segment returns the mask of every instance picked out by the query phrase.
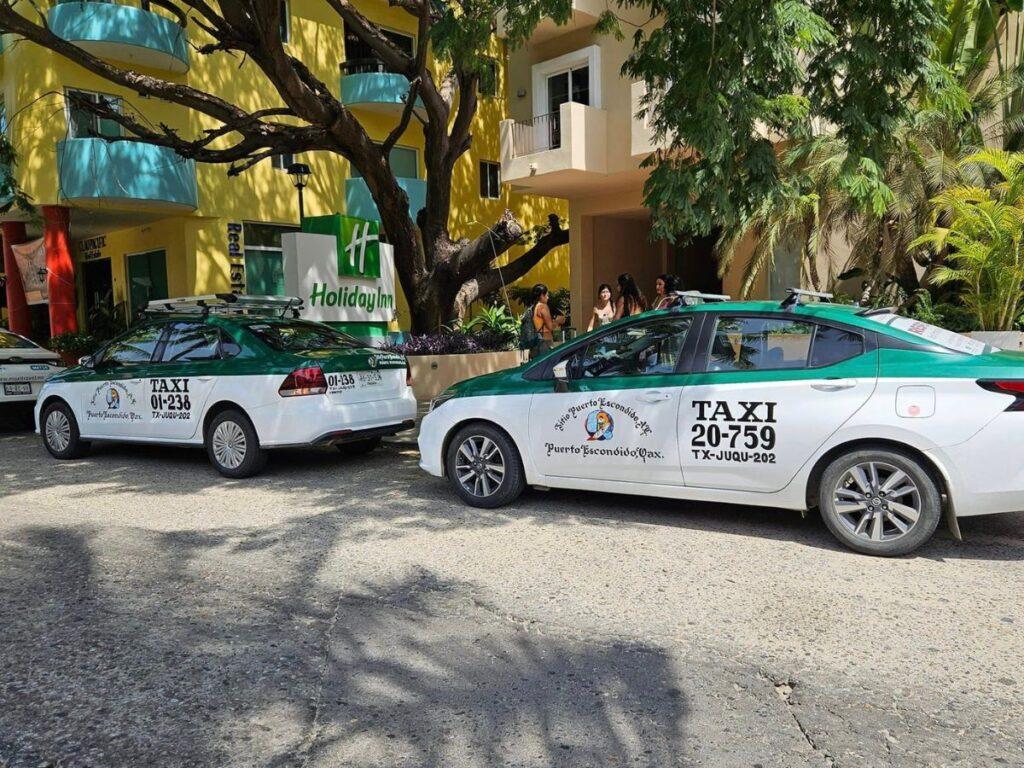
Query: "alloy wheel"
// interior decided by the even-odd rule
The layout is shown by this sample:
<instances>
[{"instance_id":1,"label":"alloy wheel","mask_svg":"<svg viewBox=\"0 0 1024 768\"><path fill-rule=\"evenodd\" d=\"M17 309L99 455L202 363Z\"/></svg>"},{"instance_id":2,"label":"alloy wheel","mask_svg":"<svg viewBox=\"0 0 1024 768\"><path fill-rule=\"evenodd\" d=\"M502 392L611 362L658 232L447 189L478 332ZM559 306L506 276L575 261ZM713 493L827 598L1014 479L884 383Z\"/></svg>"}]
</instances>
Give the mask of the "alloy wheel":
<instances>
[{"instance_id":1,"label":"alloy wheel","mask_svg":"<svg viewBox=\"0 0 1024 768\"><path fill-rule=\"evenodd\" d=\"M47 443L55 452L60 453L64 452L69 446L71 438L71 426L66 414L61 411L54 409L47 416L45 424L45 435Z\"/></svg>"},{"instance_id":2,"label":"alloy wheel","mask_svg":"<svg viewBox=\"0 0 1024 768\"><path fill-rule=\"evenodd\" d=\"M505 461L500 449L494 441L484 435L474 435L465 439L459 448L455 463L455 468L458 481L463 489L474 496L484 498L491 496L501 487L506 472Z\"/></svg>"},{"instance_id":3,"label":"alloy wheel","mask_svg":"<svg viewBox=\"0 0 1024 768\"><path fill-rule=\"evenodd\" d=\"M229 469L236 469L241 465L245 458L247 447L246 437L241 427L234 421L224 421L219 424L214 431L212 438L212 448L217 461L223 466Z\"/></svg>"},{"instance_id":4,"label":"alloy wheel","mask_svg":"<svg viewBox=\"0 0 1024 768\"><path fill-rule=\"evenodd\" d=\"M873 542L893 541L906 535L917 524L922 512L921 491L908 473L888 462L870 461L856 464L842 474L833 492L833 504L840 523L856 537Z\"/></svg>"}]
</instances>

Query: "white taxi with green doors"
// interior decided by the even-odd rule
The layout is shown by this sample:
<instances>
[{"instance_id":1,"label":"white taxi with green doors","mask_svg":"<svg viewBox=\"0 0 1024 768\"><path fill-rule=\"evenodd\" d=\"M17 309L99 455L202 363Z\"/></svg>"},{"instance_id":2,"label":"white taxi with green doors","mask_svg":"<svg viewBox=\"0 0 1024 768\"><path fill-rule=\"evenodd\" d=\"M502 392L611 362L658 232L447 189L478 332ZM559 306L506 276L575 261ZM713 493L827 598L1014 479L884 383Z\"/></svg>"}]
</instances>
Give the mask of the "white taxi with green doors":
<instances>
[{"instance_id":1,"label":"white taxi with green doors","mask_svg":"<svg viewBox=\"0 0 1024 768\"><path fill-rule=\"evenodd\" d=\"M214 467L228 477L247 477L261 470L269 448L335 445L345 453L372 450L384 436L414 427L416 404L409 382L406 361L402 356L375 350L326 325L297 319L301 300L276 297L244 297L228 294L151 302L146 319L93 355L47 381L38 397L35 422L49 452L56 458L76 458L95 440L204 445Z\"/></svg>"},{"instance_id":2,"label":"white taxi with green doors","mask_svg":"<svg viewBox=\"0 0 1024 768\"><path fill-rule=\"evenodd\" d=\"M38 345L27 338L0 327L0 406L6 405L29 404L35 402L41 388L46 380L64 367L63 363L59 355Z\"/></svg>"},{"instance_id":3,"label":"white taxi with green doors","mask_svg":"<svg viewBox=\"0 0 1024 768\"><path fill-rule=\"evenodd\" d=\"M856 551L892 556L912 551L931 537L944 514L958 537L957 517L1024 510L1024 460L1016 449L1024 432L1024 354L1000 351L982 343L893 313L809 300L798 290L782 303L713 301L691 294L679 309L646 313L605 326L522 367L465 381L440 394L420 426L421 468L434 475L447 477L456 493L471 506L494 507L511 502L528 485L802 509L817 508L834 536Z\"/></svg>"}]
</instances>

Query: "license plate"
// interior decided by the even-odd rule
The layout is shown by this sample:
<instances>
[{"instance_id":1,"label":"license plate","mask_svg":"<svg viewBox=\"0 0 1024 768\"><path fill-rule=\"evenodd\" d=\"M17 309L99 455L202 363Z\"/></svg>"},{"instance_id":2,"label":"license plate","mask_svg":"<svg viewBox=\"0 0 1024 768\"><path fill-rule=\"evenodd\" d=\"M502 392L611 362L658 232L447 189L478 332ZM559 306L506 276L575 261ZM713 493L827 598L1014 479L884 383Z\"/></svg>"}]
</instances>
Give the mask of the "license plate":
<instances>
[{"instance_id":1,"label":"license plate","mask_svg":"<svg viewBox=\"0 0 1024 768\"><path fill-rule=\"evenodd\" d=\"M358 374L359 382L364 386L374 386L382 383L382 375L380 371L365 371Z\"/></svg>"},{"instance_id":2,"label":"license plate","mask_svg":"<svg viewBox=\"0 0 1024 768\"><path fill-rule=\"evenodd\" d=\"M29 383L16 382L14 383L3 383L4 394L8 396L27 395L32 394L32 385Z\"/></svg>"}]
</instances>

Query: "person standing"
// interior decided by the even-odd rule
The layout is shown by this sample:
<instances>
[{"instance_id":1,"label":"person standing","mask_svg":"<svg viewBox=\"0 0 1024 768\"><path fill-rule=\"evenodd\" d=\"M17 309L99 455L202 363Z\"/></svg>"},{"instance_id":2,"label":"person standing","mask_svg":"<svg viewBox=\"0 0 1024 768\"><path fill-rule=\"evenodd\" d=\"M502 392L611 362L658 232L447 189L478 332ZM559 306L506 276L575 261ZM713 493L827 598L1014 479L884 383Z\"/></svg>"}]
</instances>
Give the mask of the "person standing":
<instances>
[{"instance_id":1,"label":"person standing","mask_svg":"<svg viewBox=\"0 0 1024 768\"><path fill-rule=\"evenodd\" d=\"M616 300L614 319L633 316L647 311L649 307L646 299L630 273L624 273L618 276L619 295Z\"/></svg>"},{"instance_id":2,"label":"person standing","mask_svg":"<svg viewBox=\"0 0 1024 768\"><path fill-rule=\"evenodd\" d=\"M561 326L565 321L565 316L553 317L548 304L550 297L549 288L543 284L536 284L532 292L532 305L528 311L523 324L525 328L520 332L524 342L524 348L529 351L529 356L531 360L547 352L552 348L554 328ZM532 326L532 334L529 332Z\"/></svg>"},{"instance_id":3,"label":"person standing","mask_svg":"<svg viewBox=\"0 0 1024 768\"><path fill-rule=\"evenodd\" d=\"M670 308L678 304L678 298L675 292L679 290L679 282L676 276L668 274L663 274L658 276L655 282L655 299L652 306L652 310L661 310Z\"/></svg>"},{"instance_id":4,"label":"person standing","mask_svg":"<svg viewBox=\"0 0 1024 768\"><path fill-rule=\"evenodd\" d=\"M603 283L598 287L597 300L593 308L591 318L587 328L588 332L593 330L594 328L603 326L612 321L615 317L615 308L612 302L612 290L610 284Z\"/></svg>"}]
</instances>

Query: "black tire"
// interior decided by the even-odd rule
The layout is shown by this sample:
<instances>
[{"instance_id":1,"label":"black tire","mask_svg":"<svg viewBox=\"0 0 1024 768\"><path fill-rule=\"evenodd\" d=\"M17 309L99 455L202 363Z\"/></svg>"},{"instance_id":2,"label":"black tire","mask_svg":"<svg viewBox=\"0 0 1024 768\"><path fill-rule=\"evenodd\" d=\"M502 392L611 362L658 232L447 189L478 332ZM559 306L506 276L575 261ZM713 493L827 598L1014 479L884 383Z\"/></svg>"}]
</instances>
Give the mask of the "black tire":
<instances>
[{"instance_id":1,"label":"black tire","mask_svg":"<svg viewBox=\"0 0 1024 768\"><path fill-rule=\"evenodd\" d=\"M837 457L828 465L822 476L818 492L819 506L823 520L834 536L849 548L865 554L888 557L904 555L917 549L932 537L942 516L941 497L937 482L930 471L916 458L901 451L883 448L866 448Z\"/></svg>"},{"instance_id":2,"label":"black tire","mask_svg":"<svg viewBox=\"0 0 1024 768\"><path fill-rule=\"evenodd\" d=\"M89 443L81 439L77 421L71 408L64 401L56 401L46 406L40 418L40 430L46 450L55 458L63 460L80 458L88 449Z\"/></svg>"},{"instance_id":3,"label":"black tire","mask_svg":"<svg viewBox=\"0 0 1024 768\"><path fill-rule=\"evenodd\" d=\"M360 456L371 452L379 447L382 441L380 437L375 437L367 439L341 443L336 444L336 448L342 455L350 457Z\"/></svg>"},{"instance_id":4,"label":"black tire","mask_svg":"<svg viewBox=\"0 0 1024 768\"><path fill-rule=\"evenodd\" d=\"M241 410L229 409L219 413L210 423L205 434L205 445L210 462L219 473L230 478L246 478L257 474L266 464L266 451L261 447L255 430L247 416Z\"/></svg>"},{"instance_id":5,"label":"black tire","mask_svg":"<svg viewBox=\"0 0 1024 768\"><path fill-rule=\"evenodd\" d=\"M506 433L492 425L482 422L462 427L450 441L446 455L446 473L456 494L469 505L480 508L495 508L508 504L520 496L526 484L521 458L516 446ZM479 460L473 458L471 445L476 447L476 453ZM467 471L473 475L464 482L459 477L467 477ZM493 468L499 464L503 468L500 472Z\"/></svg>"}]
</instances>

